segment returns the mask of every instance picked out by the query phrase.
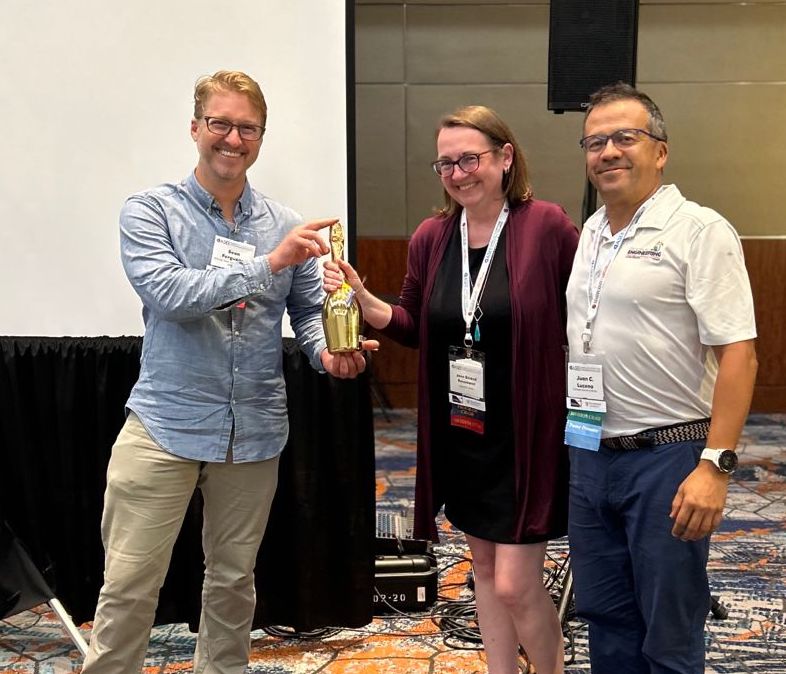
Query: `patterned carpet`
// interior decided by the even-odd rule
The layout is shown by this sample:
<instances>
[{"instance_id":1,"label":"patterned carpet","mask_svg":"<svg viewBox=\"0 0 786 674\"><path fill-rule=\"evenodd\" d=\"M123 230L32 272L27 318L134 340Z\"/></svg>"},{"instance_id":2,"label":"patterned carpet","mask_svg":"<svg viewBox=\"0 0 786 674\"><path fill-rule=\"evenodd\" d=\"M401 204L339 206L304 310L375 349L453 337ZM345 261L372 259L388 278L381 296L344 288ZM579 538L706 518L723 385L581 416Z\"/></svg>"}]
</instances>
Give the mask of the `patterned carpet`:
<instances>
[{"instance_id":1,"label":"patterned carpet","mask_svg":"<svg viewBox=\"0 0 786 674\"><path fill-rule=\"evenodd\" d=\"M726 517L720 531L713 536L710 557L711 590L728 610L727 619L707 618L707 672L719 674L786 673L786 415L752 415L739 446L740 466L730 489ZM439 602L427 612L382 615L364 629L328 631L311 635L273 635L261 630L253 633L250 672L269 674L460 674L487 671L476 641L468 579L469 564L461 537L444 519L441 523L443 541L435 550L439 566ZM15 672L54 674L79 671L81 657L46 605L0 622L0 674ZM389 420L377 417L377 493L379 511L397 514L409 511L414 485L415 414L410 410L392 412ZM192 671L193 636L183 624L155 627L144 672L151 674ZM567 673L589 672L586 649L586 627L569 614L566 633ZM551 543L543 578L558 601L567 550L566 540ZM89 624L82 626L87 637Z\"/></svg>"}]
</instances>

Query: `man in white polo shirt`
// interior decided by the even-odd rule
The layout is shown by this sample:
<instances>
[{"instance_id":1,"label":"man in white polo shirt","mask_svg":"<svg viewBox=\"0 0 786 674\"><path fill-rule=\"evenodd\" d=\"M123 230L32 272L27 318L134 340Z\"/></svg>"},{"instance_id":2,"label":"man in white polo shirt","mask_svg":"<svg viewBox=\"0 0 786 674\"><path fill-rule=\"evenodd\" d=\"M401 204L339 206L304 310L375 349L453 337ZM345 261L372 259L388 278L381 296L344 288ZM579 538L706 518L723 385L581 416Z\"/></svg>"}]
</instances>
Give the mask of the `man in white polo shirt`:
<instances>
[{"instance_id":1,"label":"man in white polo shirt","mask_svg":"<svg viewBox=\"0 0 786 674\"><path fill-rule=\"evenodd\" d=\"M584 225L567 293L569 348L566 443L572 446L569 532L577 611L589 624L590 658L594 674L697 673L704 671L704 624L711 602L706 571L710 535L720 524L730 476L736 466L735 448L749 408L757 368L753 304L740 241L732 226L716 212L685 199L675 185L662 185L662 173L668 157L666 128L659 109L648 96L621 82L595 92L586 113L581 147L585 151L587 174L605 203Z\"/></svg>"}]
</instances>

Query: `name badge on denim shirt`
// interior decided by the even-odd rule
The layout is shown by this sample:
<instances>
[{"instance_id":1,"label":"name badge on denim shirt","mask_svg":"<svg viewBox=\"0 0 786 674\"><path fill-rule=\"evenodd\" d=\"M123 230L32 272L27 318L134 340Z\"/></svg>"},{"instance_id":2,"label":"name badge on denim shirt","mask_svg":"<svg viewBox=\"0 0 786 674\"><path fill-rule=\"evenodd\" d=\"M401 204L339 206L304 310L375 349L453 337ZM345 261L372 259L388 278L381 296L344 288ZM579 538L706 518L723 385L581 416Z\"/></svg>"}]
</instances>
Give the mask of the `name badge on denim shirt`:
<instances>
[{"instance_id":1,"label":"name badge on denim shirt","mask_svg":"<svg viewBox=\"0 0 786 674\"><path fill-rule=\"evenodd\" d=\"M251 261L255 255L255 246L241 241L237 241L217 235L215 239L210 263L208 268L228 268L238 263L246 261Z\"/></svg>"}]
</instances>

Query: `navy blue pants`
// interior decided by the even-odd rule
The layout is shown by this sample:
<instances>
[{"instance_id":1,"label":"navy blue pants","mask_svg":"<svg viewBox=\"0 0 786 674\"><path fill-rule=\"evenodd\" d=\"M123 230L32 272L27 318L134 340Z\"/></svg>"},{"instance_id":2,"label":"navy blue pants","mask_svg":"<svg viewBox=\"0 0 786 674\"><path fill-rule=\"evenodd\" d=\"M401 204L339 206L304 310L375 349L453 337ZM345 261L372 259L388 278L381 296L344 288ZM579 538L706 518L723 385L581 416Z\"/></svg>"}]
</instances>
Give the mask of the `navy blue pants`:
<instances>
[{"instance_id":1,"label":"navy blue pants","mask_svg":"<svg viewBox=\"0 0 786 674\"><path fill-rule=\"evenodd\" d=\"M635 450L614 450L602 447L596 452L571 447L569 535L577 614L588 623L592 674L699 674L704 672L704 626L711 602L706 571L710 537L687 543L672 536L671 503L682 480L695 468L705 441L691 441Z\"/></svg>"}]
</instances>

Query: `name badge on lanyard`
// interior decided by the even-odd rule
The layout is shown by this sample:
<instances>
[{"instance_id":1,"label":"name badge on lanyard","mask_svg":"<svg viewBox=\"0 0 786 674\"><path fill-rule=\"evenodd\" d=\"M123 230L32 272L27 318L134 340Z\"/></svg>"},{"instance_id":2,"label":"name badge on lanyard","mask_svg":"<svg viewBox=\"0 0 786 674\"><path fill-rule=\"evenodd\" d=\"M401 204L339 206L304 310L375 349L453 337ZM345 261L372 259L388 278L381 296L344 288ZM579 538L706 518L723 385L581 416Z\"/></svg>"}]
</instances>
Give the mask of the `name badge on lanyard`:
<instances>
[{"instance_id":1,"label":"name badge on lanyard","mask_svg":"<svg viewBox=\"0 0 786 674\"><path fill-rule=\"evenodd\" d=\"M482 435L485 429L485 378L484 374L485 358L483 352L463 347L449 347L449 384L450 422L451 426L463 428Z\"/></svg>"},{"instance_id":2,"label":"name badge on lanyard","mask_svg":"<svg viewBox=\"0 0 786 674\"><path fill-rule=\"evenodd\" d=\"M464 347L453 346L449 347L449 382L450 424L483 435L485 428L485 355L478 350L472 348L475 340L480 338L479 322L482 317L480 303L499 239L509 214L509 207L505 200L492 231L486 251L476 277L472 285L469 261L468 225L466 211L462 210L459 223L461 238L462 268L462 284L461 288L462 314L465 324ZM475 325L475 338L472 334L473 321Z\"/></svg>"},{"instance_id":3,"label":"name badge on lanyard","mask_svg":"<svg viewBox=\"0 0 786 674\"><path fill-rule=\"evenodd\" d=\"M567 392L566 405L568 409L565 431L565 444L585 450L598 451L600 447L603 421L606 410L603 391L603 376L602 365L591 352L592 329L599 303L601 291L612 262L616 256L630 227L631 222L615 236L610 250L605 259L605 263L599 266L598 262L603 231L608 224L605 220L597 232L593 247L588 285L588 306L585 327L582 333L582 354L569 360L567 364Z\"/></svg>"},{"instance_id":4,"label":"name badge on lanyard","mask_svg":"<svg viewBox=\"0 0 786 674\"><path fill-rule=\"evenodd\" d=\"M639 207L633 217L626 226L614 235L611 247L601 261L600 256L604 230L611 225L605 216L593 239L587 290L587 315L582 335L582 354L572 357L567 364L567 393L566 404L568 411L565 432L565 443L572 446L597 452L600 446L603 421L606 411L603 388L603 370L598 355L592 352L593 329L601 299L602 291L612 264L620 250L629 231L635 226L663 188L661 187Z\"/></svg>"},{"instance_id":5,"label":"name badge on lanyard","mask_svg":"<svg viewBox=\"0 0 786 674\"><path fill-rule=\"evenodd\" d=\"M603 376L601 364L592 362L592 355L584 355L581 362L569 361L567 365L567 393L566 404L568 411L565 432L565 444L587 450L597 451L600 446L603 420L606 410L603 392Z\"/></svg>"}]
</instances>

